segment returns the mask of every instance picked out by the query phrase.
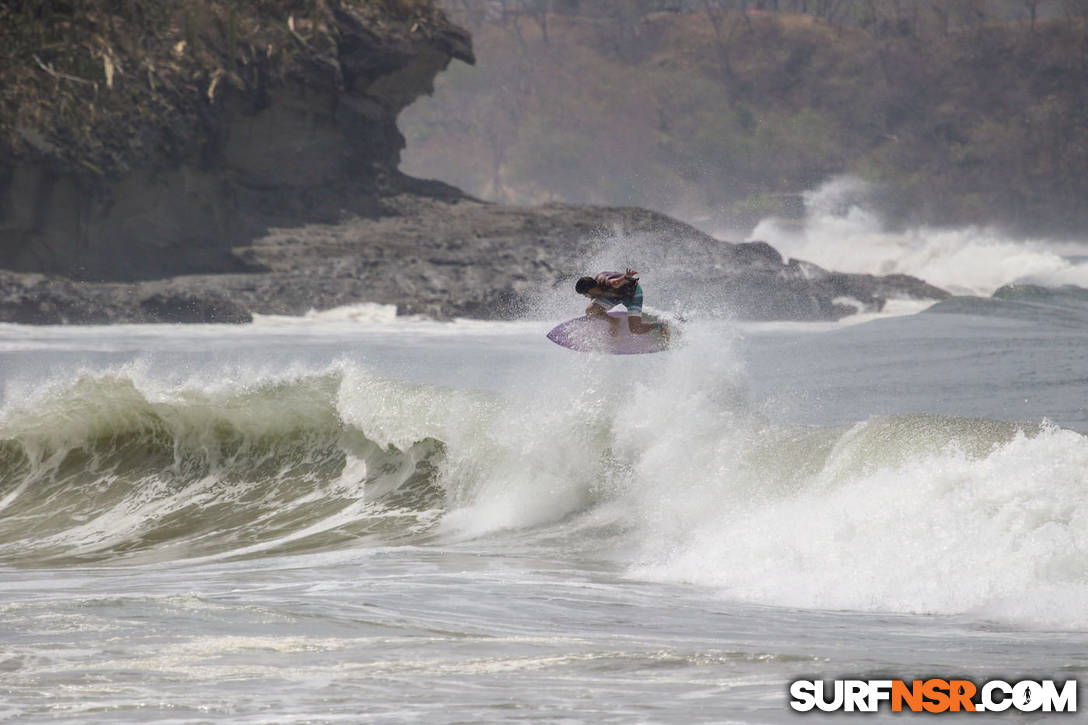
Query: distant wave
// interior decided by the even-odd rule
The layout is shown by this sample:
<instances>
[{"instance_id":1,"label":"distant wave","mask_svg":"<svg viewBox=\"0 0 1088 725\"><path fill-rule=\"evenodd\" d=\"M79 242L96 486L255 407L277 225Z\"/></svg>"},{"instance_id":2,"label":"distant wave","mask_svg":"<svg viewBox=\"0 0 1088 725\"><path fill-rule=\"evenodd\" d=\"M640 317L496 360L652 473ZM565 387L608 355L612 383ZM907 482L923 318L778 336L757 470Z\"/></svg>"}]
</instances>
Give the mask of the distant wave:
<instances>
[{"instance_id":1,"label":"distant wave","mask_svg":"<svg viewBox=\"0 0 1088 725\"><path fill-rule=\"evenodd\" d=\"M376 324L388 324L397 320L397 306L377 303L358 303L324 310L311 310L303 315L295 316L285 315L253 314L253 324L292 324L316 322L358 322Z\"/></svg>"},{"instance_id":2,"label":"distant wave","mask_svg":"<svg viewBox=\"0 0 1088 725\"><path fill-rule=\"evenodd\" d=\"M839 177L804 195L805 218L797 222L768 218L759 223L749 238L769 241L785 256L803 259L836 271L879 274L901 273L916 276L953 293L988 296L1003 285L1019 281L1048 286L1070 284L1088 288L1088 267L1083 256L1088 252L1088 239L1077 242L1014 238L988 227L938 228L922 227L898 232L887 230L879 216L869 210L866 200L872 189L864 182L854 177Z\"/></svg>"}]
</instances>

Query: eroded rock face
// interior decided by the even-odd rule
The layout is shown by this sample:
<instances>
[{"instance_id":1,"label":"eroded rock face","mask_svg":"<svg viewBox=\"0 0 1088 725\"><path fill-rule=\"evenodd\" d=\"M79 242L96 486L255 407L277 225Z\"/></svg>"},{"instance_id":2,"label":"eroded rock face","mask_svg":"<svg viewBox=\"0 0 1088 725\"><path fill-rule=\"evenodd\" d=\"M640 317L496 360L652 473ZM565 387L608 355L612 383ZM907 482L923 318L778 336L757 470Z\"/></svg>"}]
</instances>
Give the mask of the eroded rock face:
<instances>
[{"instance_id":1,"label":"eroded rock face","mask_svg":"<svg viewBox=\"0 0 1088 725\"><path fill-rule=\"evenodd\" d=\"M65 22L87 34L90 59L116 52L114 67L128 69L107 86L103 77L82 78L43 61L36 73L64 90L70 108L51 105L36 77L15 78L17 110L4 120L6 148L0 147L0 265L8 269L64 275L77 280L136 280L199 272L240 272L250 269L230 251L272 226L336 220L344 211L368 217L379 213L377 200L388 177L395 177L404 141L396 126L397 114L422 93L430 92L434 76L454 58L472 62L470 39L427 3L353 3L346 0L325 0L303 19L289 0L262 3L262 15L219 19L217 3L193 4L207 13L202 32L187 41L143 28L150 50L120 51L107 29L136 20L125 15L106 21L110 9L93 0L82 0L70 14L28 19L31 23ZM41 60L29 44L20 61L30 68ZM216 30L219 20L243 27L232 35ZM98 102L107 118L97 124L88 109ZM247 29L246 47L235 37Z\"/></svg>"},{"instance_id":2,"label":"eroded rock face","mask_svg":"<svg viewBox=\"0 0 1088 725\"><path fill-rule=\"evenodd\" d=\"M275 229L236 252L250 265L267 270L261 273L192 275L126 284L81 283L38 275L0 275L0 318L35 323L141 321L184 322L246 322L253 313L293 315L366 301L397 306L398 312L444 319L454 317L505 319L553 315L560 309L576 315L586 303L572 291L575 278L632 257L637 258L650 307L745 319L831 320L864 311L879 311L888 297L940 299L948 294L915 278L832 273L802 261L784 262L774 249L763 243L735 244L719 241L667 216L635 208L612 208L554 204L530 208L489 204L454 196L447 199L404 193L385 199L389 212L379 219L358 218Z\"/></svg>"}]
</instances>

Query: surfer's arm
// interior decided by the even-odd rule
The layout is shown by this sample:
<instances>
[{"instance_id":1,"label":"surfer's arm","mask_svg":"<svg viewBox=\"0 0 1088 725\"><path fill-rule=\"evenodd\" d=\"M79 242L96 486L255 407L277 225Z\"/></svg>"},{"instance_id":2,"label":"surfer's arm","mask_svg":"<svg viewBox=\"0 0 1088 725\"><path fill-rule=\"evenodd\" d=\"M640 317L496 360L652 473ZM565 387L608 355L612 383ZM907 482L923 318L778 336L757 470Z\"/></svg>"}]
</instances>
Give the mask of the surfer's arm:
<instances>
[{"instance_id":1,"label":"surfer's arm","mask_svg":"<svg viewBox=\"0 0 1088 725\"><path fill-rule=\"evenodd\" d=\"M597 276L596 281L599 286L603 288L620 289L631 281L638 282L638 272L628 267L623 274L617 273L603 273Z\"/></svg>"}]
</instances>

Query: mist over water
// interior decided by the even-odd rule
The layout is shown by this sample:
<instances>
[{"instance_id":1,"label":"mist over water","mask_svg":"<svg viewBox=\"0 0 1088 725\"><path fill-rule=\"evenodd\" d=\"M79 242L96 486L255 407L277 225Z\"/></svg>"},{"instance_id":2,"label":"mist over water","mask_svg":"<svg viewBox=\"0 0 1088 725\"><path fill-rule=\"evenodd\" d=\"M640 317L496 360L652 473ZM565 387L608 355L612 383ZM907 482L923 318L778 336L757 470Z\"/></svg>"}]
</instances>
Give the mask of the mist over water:
<instances>
[{"instance_id":1,"label":"mist over water","mask_svg":"<svg viewBox=\"0 0 1088 725\"><path fill-rule=\"evenodd\" d=\"M1088 287L1088 240L1055 240L1011 237L995 229L976 225L957 229L923 227L891 232L867 202L873 190L867 183L854 177L838 177L803 195L805 214L801 220L765 219L757 224L748 239L767 241L788 257L808 260L830 270L874 274L910 274L953 293L988 296L1003 285L1019 282L1051 287L1067 284Z\"/></svg>"}]
</instances>

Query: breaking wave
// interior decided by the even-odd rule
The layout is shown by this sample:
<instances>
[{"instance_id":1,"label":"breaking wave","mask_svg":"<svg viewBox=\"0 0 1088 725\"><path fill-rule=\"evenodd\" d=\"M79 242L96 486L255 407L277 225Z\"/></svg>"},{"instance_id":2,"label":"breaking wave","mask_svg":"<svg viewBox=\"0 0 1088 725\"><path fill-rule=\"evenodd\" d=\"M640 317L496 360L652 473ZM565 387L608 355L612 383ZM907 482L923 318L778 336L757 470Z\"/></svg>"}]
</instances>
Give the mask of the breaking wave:
<instances>
[{"instance_id":1,"label":"breaking wave","mask_svg":"<svg viewBox=\"0 0 1088 725\"><path fill-rule=\"evenodd\" d=\"M941 228L923 227L901 231L890 231L866 203L872 188L864 181L851 177L839 177L803 195L806 216L798 222L769 218L759 222L750 238L767 241L785 256L803 259L837 271L884 275L897 273L913 275L953 293L988 296L1003 285L1018 282L1048 286L1075 285L1088 288L1088 242L1080 242L1014 238L995 229L985 227Z\"/></svg>"},{"instance_id":2,"label":"breaking wave","mask_svg":"<svg viewBox=\"0 0 1088 725\"><path fill-rule=\"evenodd\" d=\"M1088 626L1088 438L1047 424L1031 431L990 421L912 415L866 421L832 435L817 430L794 440L776 440L758 461L742 457L731 485L695 493L679 507L644 502L643 544L634 574L653 579L690 582L718 588L728 597L782 606L844 610L957 614L968 613L1058 627ZM768 465L784 471L774 487L765 485Z\"/></svg>"},{"instance_id":3,"label":"breaking wave","mask_svg":"<svg viewBox=\"0 0 1088 725\"><path fill-rule=\"evenodd\" d=\"M330 548L494 542L527 546L612 560L635 577L715 587L731 598L782 606L889 612L971 613L1065 627L1088 626L1088 437L1044 423L1032 428L988 420L915 415L875 418L850 426L787 426L771 421L747 392L743 369L719 335L703 334L693 322L681 351L634 361L571 354L498 395L386 380L350 363L290 376L173 387L149 383L131 371L89 374L7 403L0 421L0 563L27 566L269 555Z\"/></svg>"},{"instance_id":4,"label":"breaking wave","mask_svg":"<svg viewBox=\"0 0 1088 725\"><path fill-rule=\"evenodd\" d=\"M293 551L368 540L401 541L424 537L444 497L436 482L436 469L445 453L441 442L426 436L400 444L384 443L345 422L337 411L338 396L345 394L343 372L332 373L213 392L190 389L153 393L139 389L134 378L123 375L89 375L34 400L32 406L7 412L0 425L0 560L17 564L67 563L105 559L140 560Z\"/></svg>"}]
</instances>

